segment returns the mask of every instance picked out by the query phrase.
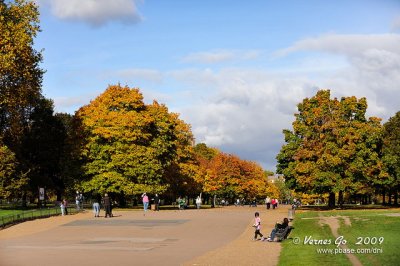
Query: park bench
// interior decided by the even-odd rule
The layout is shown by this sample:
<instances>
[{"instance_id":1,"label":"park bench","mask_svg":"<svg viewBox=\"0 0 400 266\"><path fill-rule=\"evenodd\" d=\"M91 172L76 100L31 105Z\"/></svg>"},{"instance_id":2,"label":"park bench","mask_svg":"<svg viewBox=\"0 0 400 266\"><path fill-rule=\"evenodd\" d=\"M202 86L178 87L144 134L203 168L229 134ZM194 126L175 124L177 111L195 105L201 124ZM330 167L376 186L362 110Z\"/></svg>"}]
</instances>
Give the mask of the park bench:
<instances>
[{"instance_id":1,"label":"park bench","mask_svg":"<svg viewBox=\"0 0 400 266\"><path fill-rule=\"evenodd\" d=\"M278 242L283 241L281 240L287 239L287 238L291 231L292 230L295 228L291 226L286 226L288 227L284 228L277 229L277 231L275 235L276 238Z\"/></svg>"}]
</instances>

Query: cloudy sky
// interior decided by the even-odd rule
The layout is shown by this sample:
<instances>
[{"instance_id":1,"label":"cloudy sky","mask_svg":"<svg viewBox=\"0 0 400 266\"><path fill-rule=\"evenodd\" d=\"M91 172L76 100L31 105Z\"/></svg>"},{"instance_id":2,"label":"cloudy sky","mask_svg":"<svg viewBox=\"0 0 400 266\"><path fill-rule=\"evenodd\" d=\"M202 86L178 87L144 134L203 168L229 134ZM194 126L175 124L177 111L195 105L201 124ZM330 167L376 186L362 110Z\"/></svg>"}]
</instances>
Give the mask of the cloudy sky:
<instances>
[{"instance_id":1,"label":"cloudy sky","mask_svg":"<svg viewBox=\"0 0 400 266\"><path fill-rule=\"evenodd\" d=\"M187 1L177 0L35 0L40 6L42 32L38 35L35 45L38 50L43 49L44 59L42 67L47 71L44 77L43 94L55 101L56 111L72 113L100 94L111 84L118 84L139 87L148 104L154 99L167 105L172 112L180 113L182 119L191 125L197 142L202 142L228 153L234 153L247 160L257 161L266 169L274 171L276 164L275 158L283 143L282 129L291 129L297 104L307 97L312 97L318 89L330 89L333 97L351 96L366 97L368 101L368 115L381 117L384 122L400 110L400 0L337 0L333 1L263 0L244 1L218 0Z\"/></svg>"}]
</instances>

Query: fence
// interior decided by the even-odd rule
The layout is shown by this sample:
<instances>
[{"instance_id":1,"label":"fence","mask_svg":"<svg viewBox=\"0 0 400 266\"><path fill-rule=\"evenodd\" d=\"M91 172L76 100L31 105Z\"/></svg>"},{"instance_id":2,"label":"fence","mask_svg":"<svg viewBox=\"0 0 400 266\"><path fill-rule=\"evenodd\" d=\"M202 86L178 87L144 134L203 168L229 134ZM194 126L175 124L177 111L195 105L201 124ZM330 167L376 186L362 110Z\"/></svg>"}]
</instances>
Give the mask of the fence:
<instances>
[{"instance_id":1,"label":"fence","mask_svg":"<svg viewBox=\"0 0 400 266\"><path fill-rule=\"evenodd\" d=\"M51 208L45 208L19 212L15 214L0 216L0 228L4 228L8 226L26 221L31 220L42 218L48 218L46 217L56 216L61 214L61 208L59 207L53 207ZM75 208L69 207L68 210L68 214L76 213L78 212Z\"/></svg>"}]
</instances>

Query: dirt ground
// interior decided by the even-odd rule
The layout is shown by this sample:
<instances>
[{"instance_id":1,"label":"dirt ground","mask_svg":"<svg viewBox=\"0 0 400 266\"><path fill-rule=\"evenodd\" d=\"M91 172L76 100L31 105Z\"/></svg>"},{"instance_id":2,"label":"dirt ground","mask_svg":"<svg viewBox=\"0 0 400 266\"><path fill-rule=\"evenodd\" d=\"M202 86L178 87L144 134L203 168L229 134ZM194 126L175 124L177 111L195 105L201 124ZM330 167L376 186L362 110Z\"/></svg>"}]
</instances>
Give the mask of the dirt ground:
<instances>
[{"instance_id":1,"label":"dirt ground","mask_svg":"<svg viewBox=\"0 0 400 266\"><path fill-rule=\"evenodd\" d=\"M164 211L157 212L149 211L144 215L143 211L135 210L114 212L114 218L94 217L91 211L74 215L54 217L26 222L0 231L0 265L61 265L186 265L277 265L281 248L280 243L270 242L253 241L254 230L251 226L254 222L254 213L258 211L262 220L262 233L267 237L276 222L287 216L288 206L281 205L277 210L266 210L264 206L254 207L227 207L204 210Z\"/></svg>"}]
</instances>

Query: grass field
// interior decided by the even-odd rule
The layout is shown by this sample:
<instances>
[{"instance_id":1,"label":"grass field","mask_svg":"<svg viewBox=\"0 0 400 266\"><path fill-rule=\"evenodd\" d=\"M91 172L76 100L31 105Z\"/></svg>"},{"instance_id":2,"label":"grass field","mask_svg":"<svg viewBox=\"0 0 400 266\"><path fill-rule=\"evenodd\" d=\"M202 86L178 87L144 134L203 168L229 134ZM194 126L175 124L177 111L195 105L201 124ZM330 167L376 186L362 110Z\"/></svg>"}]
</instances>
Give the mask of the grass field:
<instances>
[{"instance_id":1,"label":"grass field","mask_svg":"<svg viewBox=\"0 0 400 266\"><path fill-rule=\"evenodd\" d=\"M350 259L342 252L353 253L363 265L400 265L400 252L399 254L400 243L400 209L387 209L385 210L351 210L329 211L311 211L297 212L293 224L295 228L289 238L282 243L283 248L280 258L279 265L352 265ZM336 229L339 237L333 235L331 228L335 222L340 227ZM333 221L328 223L320 221Z\"/></svg>"}]
</instances>

